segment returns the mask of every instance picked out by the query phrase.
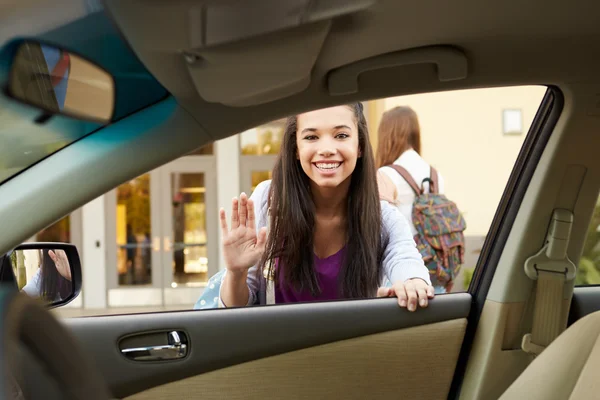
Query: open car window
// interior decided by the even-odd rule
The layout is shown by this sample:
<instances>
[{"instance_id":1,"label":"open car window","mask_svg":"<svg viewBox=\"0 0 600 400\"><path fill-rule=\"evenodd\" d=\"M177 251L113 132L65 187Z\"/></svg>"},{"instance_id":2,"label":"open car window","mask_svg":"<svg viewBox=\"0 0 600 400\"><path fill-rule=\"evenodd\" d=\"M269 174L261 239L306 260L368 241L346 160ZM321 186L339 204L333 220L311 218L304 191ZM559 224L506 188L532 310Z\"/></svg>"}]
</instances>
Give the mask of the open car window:
<instances>
[{"instance_id":1,"label":"open car window","mask_svg":"<svg viewBox=\"0 0 600 400\"><path fill-rule=\"evenodd\" d=\"M194 307L209 308L211 304L200 304L202 293L214 291L210 278L224 268L217 211L219 207L230 208L231 198L242 192L251 193L260 182L269 179L282 139L285 123L280 120L243 131L238 135L192 151L188 155L129 181L102 196L103 211L82 219L83 208L39 233L33 240L68 241L78 244L85 241L91 226L105 226L106 259L82 255L82 267L106 270L106 286L83 289L96 292L102 307L87 310L80 300L56 311L65 315L86 315L161 310L188 309ZM443 179L444 191L448 198L457 204L466 221L464 262L458 270L449 293L468 291L472 275L478 262L480 252L507 182L533 119L547 90L541 86L466 90L395 97L363 103L373 149L378 147L378 129L383 113L398 106L410 106L418 117L421 133L421 157L438 170Z\"/></svg>"}]
</instances>

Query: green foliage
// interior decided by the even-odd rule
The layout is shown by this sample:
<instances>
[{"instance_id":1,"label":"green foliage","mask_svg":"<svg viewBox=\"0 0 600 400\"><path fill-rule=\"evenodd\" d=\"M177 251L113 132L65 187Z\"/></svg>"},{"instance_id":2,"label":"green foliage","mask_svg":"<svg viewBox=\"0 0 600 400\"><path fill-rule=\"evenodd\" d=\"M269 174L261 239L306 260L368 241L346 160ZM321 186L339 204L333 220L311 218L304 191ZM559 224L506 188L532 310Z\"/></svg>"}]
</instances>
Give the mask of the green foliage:
<instances>
[{"instance_id":1,"label":"green foliage","mask_svg":"<svg viewBox=\"0 0 600 400\"><path fill-rule=\"evenodd\" d=\"M575 285L589 285L596 284L600 283L600 273L597 267L592 260L585 257L582 257L579 263L578 269L575 281Z\"/></svg>"},{"instance_id":2,"label":"green foliage","mask_svg":"<svg viewBox=\"0 0 600 400\"><path fill-rule=\"evenodd\" d=\"M11 254L11 264L13 268L13 272L17 281L18 289L21 290L25 285L27 280L26 275L26 270L24 262L23 253L19 251L19 257L16 251Z\"/></svg>"},{"instance_id":3,"label":"green foliage","mask_svg":"<svg viewBox=\"0 0 600 400\"><path fill-rule=\"evenodd\" d=\"M588 229L581 259L578 266L575 284L577 285L589 285L600 284L600 233L599 229L600 225L600 204L597 204L592 216Z\"/></svg>"},{"instance_id":4,"label":"green foliage","mask_svg":"<svg viewBox=\"0 0 600 400\"><path fill-rule=\"evenodd\" d=\"M463 280L465 290L468 290L469 287L473 277L474 272L474 268L470 268L468 269L464 269L463 276L464 282Z\"/></svg>"}]
</instances>

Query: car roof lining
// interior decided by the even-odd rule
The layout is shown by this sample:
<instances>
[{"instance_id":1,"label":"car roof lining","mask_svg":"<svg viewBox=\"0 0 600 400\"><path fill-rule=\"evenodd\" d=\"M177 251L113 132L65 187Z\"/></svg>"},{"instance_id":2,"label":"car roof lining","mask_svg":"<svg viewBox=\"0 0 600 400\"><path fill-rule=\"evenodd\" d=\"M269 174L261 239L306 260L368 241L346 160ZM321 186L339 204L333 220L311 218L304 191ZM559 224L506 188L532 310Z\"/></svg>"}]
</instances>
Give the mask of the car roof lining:
<instances>
[{"instance_id":1,"label":"car roof lining","mask_svg":"<svg viewBox=\"0 0 600 400\"><path fill-rule=\"evenodd\" d=\"M283 37L292 45L297 34L294 30L309 29L305 26L212 48L198 50L193 48L186 18L198 2L183 0L165 2L140 0L123 1L107 0L104 6L136 54L157 79L202 126L215 139L224 138L250 127L306 109L413 93L482 87L530 84L561 84L566 82L597 81L600 61L592 50L599 37L595 15L600 14L600 4L579 0L590 11L582 14L570 8L537 0L524 5L517 0L491 4L465 0L444 4L436 1L408 2L381 0L367 10L332 20L310 72L310 82L301 72L290 78L289 96L263 104L270 96L259 92L254 99L230 74L252 54L261 56L265 70L282 69L280 60L288 54L272 42ZM422 48L427 46L450 46L464 53L468 64L468 75L464 79L440 82L436 68L431 64L394 66L360 74L358 78L359 93L345 96L331 96L328 90L328 75L337 68L391 53ZM210 67L210 93L207 100L195 85L199 78L185 60L184 51L196 51L215 61ZM315 46L299 46L296 51L311 61L315 56ZM268 80L254 65L253 76L259 86ZM269 95L283 96L282 87L276 87ZM544 18L539 18L536 6L544 7ZM222 118L232 122L224 128ZM322 39L315 33L315 43Z\"/></svg>"}]
</instances>

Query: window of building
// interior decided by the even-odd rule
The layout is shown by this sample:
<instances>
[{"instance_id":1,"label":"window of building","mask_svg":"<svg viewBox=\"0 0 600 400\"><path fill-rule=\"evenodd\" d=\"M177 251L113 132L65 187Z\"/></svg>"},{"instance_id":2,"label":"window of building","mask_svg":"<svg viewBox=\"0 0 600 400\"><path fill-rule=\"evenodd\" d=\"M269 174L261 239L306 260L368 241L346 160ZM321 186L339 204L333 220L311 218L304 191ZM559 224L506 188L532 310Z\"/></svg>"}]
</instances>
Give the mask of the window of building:
<instances>
[{"instance_id":1,"label":"window of building","mask_svg":"<svg viewBox=\"0 0 600 400\"><path fill-rule=\"evenodd\" d=\"M116 223L117 259L117 268L120 285L142 285L151 283L152 279L151 223L150 202L150 174L145 174L119 186L117 190Z\"/></svg>"},{"instance_id":2,"label":"window of building","mask_svg":"<svg viewBox=\"0 0 600 400\"><path fill-rule=\"evenodd\" d=\"M35 236L35 241L44 242L58 242L69 243L71 240L71 216L67 216L37 233Z\"/></svg>"},{"instance_id":3,"label":"window of building","mask_svg":"<svg viewBox=\"0 0 600 400\"><path fill-rule=\"evenodd\" d=\"M199 156L208 155L213 155L214 153L214 145L215 144L211 143L194 150L187 155L195 155Z\"/></svg>"},{"instance_id":4,"label":"window of building","mask_svg":"<svg viewBox=\"0 0 600 400\"><path fill-rule=\"evenodd\" d=\"M285 120L279 120L247 130L241 133L240 138L240 150L242 155L277 155L280 149L283 137L285 122Z\"/></svg>"},{"instance_id":5,"label":"window of building","mask_svg":"<svg viewBox=\"0 0 600 400\"><path fill-rule=\"evenodd\" d=\"M171 173L172 209L174 242L171 250L172 254L173 274L171 286L175 288L179 285L190 285L200 283L206 283L208 279L208 266L206 208L206 193L205 176L201 173Z\"/></svg>"},{"instance_id":6,"label":"window of building","mask_svg":"<svg viewBox=\"0 0 600 400\"><path fill-rule=\"evenodd\" d=\"M503 116L502 125L503 135L523 135L523 118L521 109L504 109L502 115Z\"/></svg>"}]
</instances>

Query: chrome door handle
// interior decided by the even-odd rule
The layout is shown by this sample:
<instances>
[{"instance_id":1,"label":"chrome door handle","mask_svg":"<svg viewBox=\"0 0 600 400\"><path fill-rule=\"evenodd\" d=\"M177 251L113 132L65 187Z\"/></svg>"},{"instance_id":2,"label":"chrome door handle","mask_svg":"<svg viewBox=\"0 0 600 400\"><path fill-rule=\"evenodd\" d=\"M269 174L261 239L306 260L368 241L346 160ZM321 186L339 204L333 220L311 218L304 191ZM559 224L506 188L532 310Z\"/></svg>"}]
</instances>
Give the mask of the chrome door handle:
<instances>
[{"instance_id":1,"label":"chrome door handle","mask_svg":"<svg viewBox=\"0 0 600 400\"><path fill-rule=\"evenodd\" d=\"M182 343L178 331L173 331L168 334L168 344L164 345L130 348L121 349L122 354L129 359L136 361L164 361L184 358L187 354L188 350L187 344Z\"/></svg>"}]
</instances>

